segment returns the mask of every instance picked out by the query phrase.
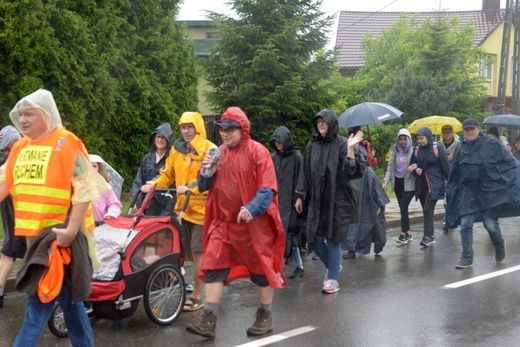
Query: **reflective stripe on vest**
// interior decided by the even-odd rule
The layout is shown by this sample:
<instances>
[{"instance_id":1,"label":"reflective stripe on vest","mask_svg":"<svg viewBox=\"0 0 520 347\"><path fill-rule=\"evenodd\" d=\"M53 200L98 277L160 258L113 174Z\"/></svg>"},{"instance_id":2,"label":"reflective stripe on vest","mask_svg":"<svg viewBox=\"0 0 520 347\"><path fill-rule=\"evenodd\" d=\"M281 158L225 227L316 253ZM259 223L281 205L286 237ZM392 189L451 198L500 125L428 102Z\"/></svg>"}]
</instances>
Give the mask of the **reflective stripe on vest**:
<instances>
[{"instance_id":1,"label":"reflective stripe on vest","mask_svg":"<svg viewBox=\"0 0 520 347\"><path fill-rule=\"evenodd\" d=\"M13 199L15 214L15 235L22 236L35 236L42 230L52 225L65 223L71 205L72 189L72 180L75 162L80 151L86 154L85 148L81 141L73 134L62 127L44 139L31 142L23 137L15 145L11 152L7 164L7 183ZM87 230L92 231L95 225L92 217L92 222L86 220ZM88 211L92 214L91 204Z\"/></svg>"}]
</instances>

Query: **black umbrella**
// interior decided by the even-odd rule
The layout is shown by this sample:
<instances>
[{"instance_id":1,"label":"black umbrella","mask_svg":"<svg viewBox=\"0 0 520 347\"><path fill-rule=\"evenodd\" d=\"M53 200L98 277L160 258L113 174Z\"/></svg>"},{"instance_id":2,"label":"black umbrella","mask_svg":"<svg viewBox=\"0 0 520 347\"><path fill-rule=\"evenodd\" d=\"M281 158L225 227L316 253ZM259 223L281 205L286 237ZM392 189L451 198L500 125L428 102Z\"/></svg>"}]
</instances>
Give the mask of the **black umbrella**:
<instances>
[{"instance_id":1,"label":"black umbrella","mask_svg":"<svg viewBox=\"0 0 520 347\"><path fill-rule=\"evenodd\" d=\"M339 126L345 128L350 128L358 126L364 126L379 123L398 118L404 113L393 106L384 103L372 102L364 102L350 107L339 116L338 120Z\"/></svg>"},{"instance_id":2,"label":"black umbrella","mask_svg":"<svg viewBox=\"0 0 520 347\"><path fill-rule=\"evenodd\" d=\"M482 123L483 124L496 126L509 128L510 129L520 129L520 116L512 114L503 114L501 115L496 115L487 117Z\"/></svg>"}]
</instances>

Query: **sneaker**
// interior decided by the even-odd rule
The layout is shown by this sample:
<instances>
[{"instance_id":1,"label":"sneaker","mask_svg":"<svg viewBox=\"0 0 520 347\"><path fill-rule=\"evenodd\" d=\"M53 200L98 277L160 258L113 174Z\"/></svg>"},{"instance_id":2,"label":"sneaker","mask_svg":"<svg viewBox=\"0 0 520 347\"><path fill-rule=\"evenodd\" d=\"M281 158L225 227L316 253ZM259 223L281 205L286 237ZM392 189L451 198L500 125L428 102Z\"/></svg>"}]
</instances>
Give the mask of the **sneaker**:
<instances>
[{"instance_id":1,"label":"sneaker","mask_svg":"<svg viewBox=\"0 0 520 347\"><path fill-rule=\"evenodd\" d=\"M504 245L500 247L495 247L495 256L496 262L500 262L504 259L506 255L505 250L505 245Z\"/></svg>"},{"instance_id":2,"label":"sneaker","mask_svg":"<svg viewBox=\"0 0 520 347\"><path fill-rule=\"evenodd\" d=\"M4 295L0 295L0 308L2 308L4 304Z\"/></svg>"},{"instance_id":3,"label":"sneaker","mask_svg":"<svg viewBox=\"0 0 520 347\"><path fill-rule=\"evenodd\" d=\"M400 235L396 241L396 242L400 243L405 244L408 242L407 234L400 234Z\"/></svg>"},{"instance_id":4,"label":"sneaker","mask_svg":"<svg viewBox=\"0 0 520 347\"><path fill-rule=\"evenodd\" d=\"M314 260L318 260L320 259L318 255L314 252L313 252L311 257L313 261Z\"/></svg>"},{"instance_id":5,"label":"sneaker","mask_svg":"<svg viewBox=\"0 0 520 347\"><path fill-rule=\"evenodd\" d=\"M356 257L356 253L352 251L348 251L343 254L343 259L355 259Z\"/></svg>"},{"instance_id":6,"label":"sneaker","mask_svg":"<svg viewBox=\"0 0 520 347\"><path fill-rule=\"evenodd\" d=\"M186 291L189 292L193 292L194 290L194 281L192 281L192 282L186 285Z\"/></svg>"},{"instance_id":7,"label":"sneaker","mask_svg":"<svg viewBox=\"0 0 520 347\"><path fill-rule=\"evenodd\" d=\"M431 245L436 243L435 238L433 235L430 237L424 236L421 242L420 241L420 246L424 247L425 248L430 246Z\"/></svg>"},{"instance_id":8,"label":"sneaker","mask_svg":"<svg viewBox=\"0 0 520 347\"><path fill-rule=\"evenodd\" d=\"M253 325L247 329L247 336L256 336L263 335L273 330L272 325L272 319L271 312L261 307L256 311L256 319Z\"/></svg>"},{"instance_id":9,"label":"sneaker","mask_svg":"<svg viewBox=\"0 0 520 347\"><path fill-rule=\"evenodd\" d=\"M186 330L190 333L212 339L216 338L215 337L216 317L211 310L203 309L199 317L199 321L196 323L187 325Z\"/></svg>"},{"instance_id":10,"label":"sneaker","mask_svg":"<svg viewBox=\"0 0 520 347\"><path fill-rule=\"evenodd\" d=\"M411 232L406 234L406 238L408 242L413 240L412 234Z\"/></svg>"},{"instance_id":11,"label":"sneaker","mask_svg":"<svg viewBox=\"0 0 520 347\"><path fill-rule=\"evenodd\" d=\"M468 258L460 258L459 262L457 263L455 267L459 269L463 269L468 268L472 266L472 260Z\"/></svg>"},{"instance_id":12,"label":"sneaker","mask_svg":"<svg viewBox=\"0 0 520 347\"><path fill-rule=\"evenodd\" d=\"M443 224L443 233L449 233L450 229L445 225L447 224Z\"/></svg>"},{"instance_id":13,"label":"sneaker","mask_svg":"<svg viewBox=\"0 0 520 347\"><path fill-rule=\"evenodd\" d=\"M322 288L322 293L331 294L338 292L340 288L339 287L339 283L335 280L330 279L330 280L325 281L325 282Z\"/></svg>"},{"instance_id":14,"label":"sneaker","mask_svg":"<svg viewBox=\"0 0 520 347\"><path fill-rule=\"evenodd\" d=\"M303 277L305 274L304 268L296 267L292 274L289 277L290 279L299 278Z\"/></svg>"}]
</instances>

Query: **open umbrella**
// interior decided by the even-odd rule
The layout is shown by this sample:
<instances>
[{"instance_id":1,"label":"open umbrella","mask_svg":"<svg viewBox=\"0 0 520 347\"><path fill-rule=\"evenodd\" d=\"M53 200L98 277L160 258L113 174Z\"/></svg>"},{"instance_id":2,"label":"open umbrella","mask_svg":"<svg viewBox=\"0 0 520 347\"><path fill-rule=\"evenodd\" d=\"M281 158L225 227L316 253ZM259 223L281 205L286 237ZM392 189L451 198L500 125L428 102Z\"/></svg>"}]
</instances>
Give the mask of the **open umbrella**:
<instances>
[{"instance_id":1,"label":"open umbrella","mask_svg":"<svg viewBox=\"0 0 520 347\"><path fill-rule=\"evenodd\" d=\"M91 161L98 162L103 164L105 170L109 177L109 182L118 198L120 200L122 189L124 179L116 170L103 160L100 156L93 154L89 154L89 158Z\"/></svg>"},{"instance_id":2,"label":"open umbrella","mask_svg":"<svg viewBox=\"0 0 520 347\"><path fill-rule=\"evenodd\" d=\"M496 126L509 128L510 129L520 129L520 116L512 114L503 114L501 115L496 115L487 117L482 123L483 124Z\"/></svg>"},{"instance_id":3,"label":"open umbrella","mask_svg":"<svg viewBox=\"0 0 520 347\"><path fill-rule=\"evenodd\" d=\"M404 113L393 106L384 103L372 102L364 102L350 107L339 116L338 120L339 126L345 128L350 128L360 126L365 126L382 122L398 118Z\"/></svg>"},{"instance_id":4,"label":"open umbrella","mask_svg":"<svg viewBox=\"0 0 520 347\"><path fill-rule=\"evenodd\" d=\"M442 132L442 127L445 125L450 125L453 129L454 132L458 132L462 130L462 125L460 121L454 117L450 117L434 115L418 119L414 121L409 125L407 129L412 133L416 133L419 129L423 127L427 127L431 130L433 135L440 135Z\"/></svg>"}]
</instances>

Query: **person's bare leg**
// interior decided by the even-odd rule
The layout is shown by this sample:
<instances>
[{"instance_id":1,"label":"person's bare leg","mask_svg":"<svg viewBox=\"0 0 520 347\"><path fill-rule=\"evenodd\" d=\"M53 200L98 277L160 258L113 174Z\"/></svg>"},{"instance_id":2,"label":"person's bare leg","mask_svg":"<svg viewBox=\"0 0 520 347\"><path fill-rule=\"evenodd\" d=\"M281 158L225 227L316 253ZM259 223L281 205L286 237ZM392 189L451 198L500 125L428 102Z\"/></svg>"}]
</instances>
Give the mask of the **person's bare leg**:
<instances>
[{"instance_id":1,"label":"person's bare leg","mask_svg":"<svg viewBox=\"0 0 520 347\"><path fill-rule=\"evenodd\" d=\"M256 285L258 298L260 302L260 304L265 305L270 305L274 296L274 288L267 286L269 287L263 287L257 286Z\"/></svg>"},{"instance_id":2,"label":"person's bare leg","mask_svg":"<svg viewBox=\"0 0 520 347\"><path fill-rule=\"evenodd\" d=\"M0 261L0 286L5 287L8 277L14 266L14 259L11 257L7 257L9 256L2 255ZM0 295L2 294L4 293L0 293Z\"/></svg>"},{"instance_id":3,"label":"person's bare leg","mask_svg":"<svg viewBox=\"0 0 520 347\"><path fill-rule=\"evenodd\" d=\"M223 294L224 282L214 282L212 283L206 283L205 286L206 300L204 300L208 303L218 304L220 301L222 294Z\"/></svg>"},{"instance_id":4,"label":"person's bare leg","mask_svg":"<svg viewBox=\"0 0 520 347\"><path fill-rule=\"evenodd\" d=\"M202 293L204 287L204 283L198 276L202 263L203 257L203 253L201 252L193 252L192 254L193 258L194 280L194 289L191 295L190 296L196 299L201 299Z\"/></svg>"},{"instance_id":5,"label":"person's bare leg","mask_svg":"<svg viewBox=\"0 0 520 347\"><path fill-rule=\"evenodd\" d=\"M0 261L0 307L3 307L4 303L4 299L3 299L5 287L8 277L14 266L14 259L10 257L6 256L2 254Z\"/></svg>"}]
</instances>

